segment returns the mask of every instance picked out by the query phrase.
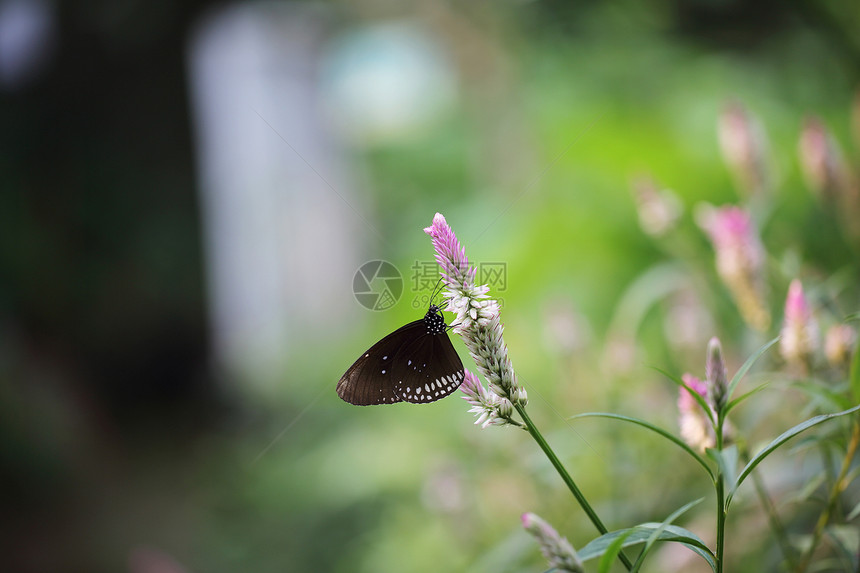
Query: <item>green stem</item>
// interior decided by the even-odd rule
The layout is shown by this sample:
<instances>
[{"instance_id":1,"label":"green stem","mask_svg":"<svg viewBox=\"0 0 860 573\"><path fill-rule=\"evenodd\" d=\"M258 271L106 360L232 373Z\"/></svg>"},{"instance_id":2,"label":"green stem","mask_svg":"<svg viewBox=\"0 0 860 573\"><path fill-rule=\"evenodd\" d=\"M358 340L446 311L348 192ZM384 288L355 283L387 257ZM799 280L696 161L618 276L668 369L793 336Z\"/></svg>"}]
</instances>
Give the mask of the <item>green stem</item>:
<instances>
[{"instance_id":1,"label":"green stem","mask_svg":"<svg viewBox=\"0 0 860 573\"><path fill-rule=\"evenodd\" d=\"M724 479L721 471L717 470L717 477L716 491L717 503L717 536L716 559L716 573L723 573L723 566L724 542L726 517L725 502Z\"/></svg>"},{"instance_id":2,"label":"green stem","mask_svg":"<svg viewBox=\"0 0 860 573\"><path fill-rule=\"evenodd\" d=\"M579 504L588 516L594 525L601 534L605 534L609 532L586 499L551 448L528 415L522 405L516 403L515 407L525 424L528 431L538 444L548 458ZM618 556L628 571L632 569L632 563L623 552L619 552Z\"/></svg>"},{"instance_id":3,"label":"green stem","mask_svg":"<svg viewBox=\"0 0 860 573\"><path fill-rule=\"evenodd\" d=\"M820 515L813 532L811 544L801 557L800 563L796 569L797 573L805 572L822 537L825 528L829 522L838 504L839 498L848 485L846 477L851 465L855 453L860 443L860 423L856 419L853 425L852 433L838 476L833 485L826 506Z\"/></svg>"},{"instance_id":4,"label":"green stem","mask_svg":"<svg viewBox=\"0 0 860 573\"><path fill-rule=\"evenodd\" d=\"M716 563L716 573L723 573L724 551L725 529L727 510L725 500L725 478L718 465L716 476L717 519L717 542L715 559ZM716 449L722 452L723 446L724 412L717 412L716 442Z\"/></svg>"}]
</instances>

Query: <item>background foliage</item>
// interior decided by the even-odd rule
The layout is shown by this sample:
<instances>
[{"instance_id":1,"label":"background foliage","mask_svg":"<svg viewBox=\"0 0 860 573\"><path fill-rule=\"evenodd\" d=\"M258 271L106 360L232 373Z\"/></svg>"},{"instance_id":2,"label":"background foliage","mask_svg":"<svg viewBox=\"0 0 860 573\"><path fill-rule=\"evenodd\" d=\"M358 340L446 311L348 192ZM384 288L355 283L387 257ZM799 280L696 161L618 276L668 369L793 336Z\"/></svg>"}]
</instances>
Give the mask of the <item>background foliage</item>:
<instances>
[{"instance_id":1,"label":"background foliage","mask_svg":"<svg viewBox=\"0 0 860 573\"><path fill-rule=\"evenodd\" d=\"M352 408L335 398L334 383L363 347L418 314L404 301L386 313L368 313L284 350L288 364L276 395L260 395L240 380L227 381L210 367L200 231L183 57L188 30L208 5L204 2L89 3L58 5L54 57L30 84L0 93L0 236L2 240L0 295L0 449L8 509L0 518L13 568L24 571L140 571L164 553L191 571L541 571L542 558L519 524L520 513L535 510L578 546L593 533L532 441L511 428L478 431L459 398L424 407ZM408 269L414 260L431 258L430 242L421 230L437 211L444 213L475 260L502 260L508 265L503 317L512 360L531 397L530 412L605 520L616 527L662 517L709 489L693 463L649 434L600 420L565 421L578 412L601 410L644 417L664 427L676 427L676 388L648 366L703 375L706 339L721 336L731 371L770 336L750 334L715 275L710 247L690 214L697 203L735 203L739 197L718 149L715 124L727 100L740 101L762 121L769 138L776 182L773 210L761 231L771 259L770 301L777 330L788 282L801 271L822 284L837 271L846 285L857 285L857 248L848 245L802 181L797 159L797 140L806 115L819 116L855 161L850 114L860 72L859 16L855 2L653 2L432 3L432 9L372 2L328 4L343 31L395 18L416 21L439 34L455 29L445 42L459 82L457 103L428 128L400 141L360 146L355 153L373 196L359 209L385 236L368 254ZM639 276L663 262L699 277L712 328L695 340L672 342L671 302L645 304L671 272L646 287L632 287ZM728 530L732 572L770 569L779 557L751 493L741 490ZM684 242L664 245L641 232L630 187L642 173L677 192L683 205ZM798 422L808 399L778 378L774 388L753 398L736 413L754 444ZM821 461L799 444L765 462L775 492L791 492L822 470ZM805 532L815 515L804 496L779 498L791 531ZM708 540L707 501L685 517L683 525ZM845 289L844 312L857 312L857 290ZM668 570L677 558L666 553L652 570ZM679 264L675 248L693 254ZM770 355L757 372L777 366Z\"/></svg>"}]
</instances>

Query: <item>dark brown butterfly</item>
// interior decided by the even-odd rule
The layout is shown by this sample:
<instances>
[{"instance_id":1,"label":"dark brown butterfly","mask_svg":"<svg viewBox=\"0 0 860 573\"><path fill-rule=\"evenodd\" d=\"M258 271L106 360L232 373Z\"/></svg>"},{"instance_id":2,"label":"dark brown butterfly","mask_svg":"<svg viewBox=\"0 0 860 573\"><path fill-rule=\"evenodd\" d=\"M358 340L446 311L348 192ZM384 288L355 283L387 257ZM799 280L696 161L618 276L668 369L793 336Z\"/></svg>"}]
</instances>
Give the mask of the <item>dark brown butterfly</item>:
<instances>
[{"instance_id":1,"label":"dark brown butterfly","mask_svg":"<svg viewBox=\"0 0 860 573\"><path fill-rule=\"evenodd\" d=\"M436 401L455 391L464 380L464 367L447 334L447 327L439 308L431 304L425 316L400 328L383 338L363 354L343 375L337 385L337 393L344 401L357 405L389 404L397 402L426 403Z\"/></svg>"}]
</instances>

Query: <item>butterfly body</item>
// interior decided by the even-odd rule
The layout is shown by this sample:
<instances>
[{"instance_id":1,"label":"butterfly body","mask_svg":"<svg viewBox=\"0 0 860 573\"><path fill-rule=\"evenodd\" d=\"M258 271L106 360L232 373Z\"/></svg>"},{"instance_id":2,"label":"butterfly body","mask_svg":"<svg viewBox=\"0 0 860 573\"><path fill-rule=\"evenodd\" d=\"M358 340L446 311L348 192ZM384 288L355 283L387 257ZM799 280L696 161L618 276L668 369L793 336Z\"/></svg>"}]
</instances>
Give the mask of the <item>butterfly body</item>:
<instances>
[{"instance_id":1,"label":"butterfly body","mask_svg":"<svg viewBox=\"0 0 860 573\"><path fill-rule=\"evenodd\" d=\"M438 306L431 305L423 318L412 322L386 336L365 352L343 375L337 385L337 393L344 401L357 405L391 404L396 402L427 403L440 399L456 390L462 382L465 372L462 363L447 334L447 327Z\"/></svg>"}]
</instances>

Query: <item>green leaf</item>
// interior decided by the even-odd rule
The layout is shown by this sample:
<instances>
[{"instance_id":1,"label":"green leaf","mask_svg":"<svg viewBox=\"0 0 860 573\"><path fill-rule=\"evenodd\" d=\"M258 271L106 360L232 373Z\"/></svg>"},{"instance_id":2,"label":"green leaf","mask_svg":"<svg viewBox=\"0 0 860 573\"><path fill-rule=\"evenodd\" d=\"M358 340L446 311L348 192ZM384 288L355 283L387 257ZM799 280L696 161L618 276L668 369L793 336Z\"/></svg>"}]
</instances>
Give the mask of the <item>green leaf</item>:
<instances>
[{"instance_id":1,"label":"green leaf","mask_svg":"<svg viewBox=\"0 0 860 573\"><path fill-rule=\"evenodd\" d=\"M846 517L846 521L850 521L852 520L859 515L860 515L860 502L858 502Z\"/></svg>"},{"instance_id":2,"label":"green leaf","mask_svg":"<svg viewBox=\"0 0 860 573\"><path fill-rule=\"evenodd\" d=\"M609 573L612 564L622 550L624 543L629 537L633 533L633 529L629 529L625 534L621 535L610 542L600 560L598 566L599 573Z\"/></svg>"},{"instance_id":3,"label":"green leaf","mask_svg":"<svg viewBox=\"0 0 860 573\"><path fill-rule=\"evenodd\" d=\"M721 451L713 448L709 448L705 451L709 456L716 461L720 469L727 492L731 493L736 483L737 470L739 454L736 446L731 446Z\"/></svg>"},{"instance_id":4,"label":"green leaf","mask_svg":"<svg viewBox=\"0 0 860 573\"><path fill-rule=\"evenodd\" d=\"M730 401L726 406L724 410L724 415L728 415L731 410L744 400L768 387L770 383L764 383L753 389L747 392L739 397L735 399Z\"/></svg>"},{"instance_id":5,"label":"green leaf","mask_svg":"<svg viewBox=\"0 0 860 573\"><path fill-rule=\"evenodd\" d=\"M665 524L656 523L643 523L632 528L619 530L605 534L591 541L578 552L579 556L584 562L602 556L617 539L624 537L621 548L647 542L654 531ZM674 541L684 545L707 561L715 571L716 566L713 553L701 539L693 533L683 528L672 525L666 525L658 536L657 541Z\"/></svg>"},{"instance_id":6,"label":"green leaf","mask_svg":"<svg viewBox=\"0 0 860 573\"><path fill-rule=\"evenodd\" d=\"M701 498L683 506L668 516L654 531L645 542L645 546L639 555L631 571L634 572L638 571L651 549L658 540L660 536L672 522L689 509L700 502L705 498Z\"/></svg>"},{"instance_id":7,"label":"green leaf","mask_svg":"<svg viewBox=\"0 0 860 573\"><path fill-rule=\"evenodd\" d=\"M727 395L730 398L736 387L744 376L763 353L776 343L780 337L776 337L758 349L754 354L750 356L736 373L729 384Z\"/></svg>"},{"instance_id":8,"label":"green leaf","mask_svg":"<svg viewBox=\"0 0 860 573\"><path fill-rule=\"evenodd\" d=\"M850 373L849 377L852 396L855 402L860 402L860 339L858 339L858 343L854 350L850 368Z\"/></svg>"},{"instance_id":9,"label":"green leaf","mask_svg":"<svg viewBox=\"0 0 860 573\"><path fill-rule=\"evenodd\" d=\"M626 421L641 426L654 432L662 436L677 445L694 458L705 470L713 481L715 479L715 475L705 459L691 448L682 440L673 434L646 421L636 418L616 414L608 413L591 412L577 415L570 417L571 420L579 418L594 417L599 417Z\"/></svg>"},{"instance_id":10,"label":"green leaf","mask_svg":"<svg viewBox=\"0 0 860 573\"><path fill-rule=\"evenodd\" d=\"M831 419L856 412L860 409L860 405L853 408L837 413L816 416L801 423L784 432L766 446L749 461L741 472L734 487L731 490L726 500L726 508L731 501L732 495L754 468L770 454L789 440L797 435L810 428Z\"/></svg>"}]
</instances>

